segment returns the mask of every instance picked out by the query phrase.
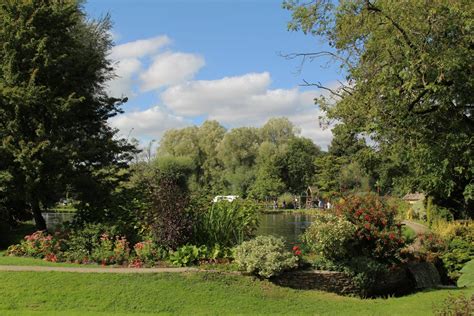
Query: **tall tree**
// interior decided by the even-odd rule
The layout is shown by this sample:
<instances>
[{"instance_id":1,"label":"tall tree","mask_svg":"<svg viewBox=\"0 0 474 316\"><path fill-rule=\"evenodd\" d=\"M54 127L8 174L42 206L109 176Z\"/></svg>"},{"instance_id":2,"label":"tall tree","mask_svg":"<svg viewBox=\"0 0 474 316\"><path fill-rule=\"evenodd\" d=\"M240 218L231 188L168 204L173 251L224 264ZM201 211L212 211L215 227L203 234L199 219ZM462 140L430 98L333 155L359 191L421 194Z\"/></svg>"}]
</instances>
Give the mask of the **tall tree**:
<instances>
[{"instance_id":1,"label":"tall tree","mask_svg":"<svg viewBox=\"0 0 474 316\"><path fill-rule=\"evenodd\" d=\"M108 97L103 87L113 75L112 65L107 56L112 44L109 32L111 24L108 17L98 21L88 21L78 1L70 0L4 0L0 6L0 93L0 174L1 188L8 188L0 193L3 197L2 207L9 212L21 212L24 207L32 212L38 229L46 229L41 211L57 201L68 187L89 208L104 206L117 180L117 169L126 166L132 148L123 140L115 140L115 131L107 125L107 119L120 112L119 107L125 100Z\"/></svg>"},{"instance_id":2,"label":"tall tree","mask_svg":"<svg viewBox=\"0 0 474 316\"><path fill-rule=\"evenodd\" d=\"M300 55L304 57L329 56L340 62L347 76L346 84L331 91L340 99L335 105L322 98L317 101L330 118L344 123L355 132L371 137L380 152L388 157L396 151L401 163L408 166L408 173L403 175L404 181L411 189L422 190L433 196L442 205L466 212L474 208L474 128L472 96L474 89L473 65L474 61L472 26L474 7L469 0L398 1L378 0L337 1L321 0L301 3L297 0L284 1L284 7L292 11L293 19L289 28L325 38L333 50Z\"/></svg>"}]
</instances>

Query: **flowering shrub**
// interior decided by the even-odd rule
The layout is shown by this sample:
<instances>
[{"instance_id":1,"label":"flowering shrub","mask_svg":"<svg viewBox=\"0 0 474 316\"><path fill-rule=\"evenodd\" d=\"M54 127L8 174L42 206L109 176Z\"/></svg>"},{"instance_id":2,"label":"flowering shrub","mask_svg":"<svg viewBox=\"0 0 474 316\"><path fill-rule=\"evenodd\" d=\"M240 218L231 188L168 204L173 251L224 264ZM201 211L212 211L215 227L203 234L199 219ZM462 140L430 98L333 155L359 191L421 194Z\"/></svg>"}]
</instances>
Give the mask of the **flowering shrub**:
<instances>
[{"instance_id":1,"label":"flowering shrub","mask_svg":"<svg viewBox=\"0 0 474 316\"><path fill-rule=\"evenodd\" d=\"M100 240L96 248L93 249L91 256L92 260L103 265L114 264L121 264L128 260L130 252L130 247L129 249L128 243L125 237L120 237L118 236L114 238L109 236L108 234L104 233L100 238Z\"/></svg>"},{"instance_id":2,"label":"flowering shrub","mask_svg":"<svg viewBox=\"0 0 474 316\"><path fill-rule=\"evenodd\" d=\"M63 241L50 235L43 231L38 231L30 235L25 236L23 241L19 244L10 246L7 251L7 255L14 256L26 256L38 258L44 258L45 260L57 262L57 256L61 253Z\"/></svg>"},{"instance_id":3,"label":"flowering shrub","mask_svg":"<svg viewBox=\"0 0 474 316\"><path fill-rule=\"evenodd\" d=\"M315 219L309 228L305 232L303 236L303 240L312 251L314 251L328 259L340 259L346 257L350 248L350 244L356 231L356 226L343 218L332 214L319 214Z\"/></svg>"},{"instance_id":4,"label":"flowering shrub","mask_svg":"<svg viewBox=\"0 0 474 316\"><path fill-rule=\"evenodd\" d=\"M235 248L235 261L240 269L250 273L258 275L262 277L267 278L280 274L282 271L294 268L298 266L298 257L286 250L285 245L282 239L272 236L257 236L256 238L245 242Z\"/></svg>"},{"instance_id":5,"label":"flowering shrub","mask_svg":"<svg viewBox=\"0 0 474 316\"><path fill-rule=\"evenodd\" d=\"M375 195L366 195L364 196L350 196L335 206L336 213L355 225L354 243L352 245L352 250L355 255L361 255L388 262L398 260L398 256L405 243L401 233L401 224L395 221L396 210L388 205L383 199Z\"/></svg>"},{"instance_id":6,"label":"flowering shrub","mask_svg":"<svg viewBox=\"0 0 474 316\"><path fill-rule=\"evenodd\" d=\"M164 259L167 255L167 251L164 249L156 245L152 240L146 240L141 242L136 243L133 248L136 256L133 260L137 265L140 261L142 266L144 265L149 266L153 266L156 261L160 259Z\"/></svg>"}]
</instances>

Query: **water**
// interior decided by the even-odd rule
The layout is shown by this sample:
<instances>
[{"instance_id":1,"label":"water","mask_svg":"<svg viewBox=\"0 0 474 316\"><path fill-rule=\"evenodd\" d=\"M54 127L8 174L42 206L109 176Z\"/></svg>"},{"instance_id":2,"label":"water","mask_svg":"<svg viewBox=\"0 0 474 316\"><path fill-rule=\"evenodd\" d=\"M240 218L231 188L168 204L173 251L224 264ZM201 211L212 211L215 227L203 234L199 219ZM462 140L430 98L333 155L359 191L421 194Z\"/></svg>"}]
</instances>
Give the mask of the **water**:
<instances>
[{"instance_id":1,"label":"water","mask_svg":"<svg viewBox=\"0 0 474 316\"><path fill-rule=\"evenodd\" d=\"M287 212L282 213L266 214L260 215L260 225L257 231L257 235L272 235L284 238L289 245L291 245L299 242L301 236L312 221L312 216L307 214Z\"/></svg>"},{"instance_id":2,"label":"water","mask_svg":"<svg viewBox=\"0 0 474 316\"><path fill-rule=\"evenodd\" d=\"M72 221L73 218L75 213L61 212L57 213L49 212L42 213L42 214L46 222L46 227L47 225L48 230L53 230L55 229L64 223L68 221Z\"/></svg>"}]
</instances>

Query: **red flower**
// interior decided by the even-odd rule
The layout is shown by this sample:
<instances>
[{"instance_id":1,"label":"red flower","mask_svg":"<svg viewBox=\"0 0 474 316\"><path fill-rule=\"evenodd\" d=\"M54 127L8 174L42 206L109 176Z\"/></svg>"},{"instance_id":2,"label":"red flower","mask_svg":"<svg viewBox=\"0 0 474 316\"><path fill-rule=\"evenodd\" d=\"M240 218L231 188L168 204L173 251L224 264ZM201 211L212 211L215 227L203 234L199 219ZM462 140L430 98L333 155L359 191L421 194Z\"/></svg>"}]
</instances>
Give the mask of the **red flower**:
<instances>
[{"instance_id":1,"label":"red flower","mask_svg":"<svg viewBox=\"0 0 474 316\"><path fill-rule=\"evenodd\" d=\"M297 256L299 256L303 253L299 250L298 250L293 253Z\"/></svg>"},{"instance_id":2,"label":"red flower","mask_svg":"<svg viewBox=\"0 0 474 316\"><path fill-rule=\"evenodd\" d=\"M295 246L291 249L294 251L298 251L299 249L299 247L297 246Z\"/></svg>"}]
</instances>

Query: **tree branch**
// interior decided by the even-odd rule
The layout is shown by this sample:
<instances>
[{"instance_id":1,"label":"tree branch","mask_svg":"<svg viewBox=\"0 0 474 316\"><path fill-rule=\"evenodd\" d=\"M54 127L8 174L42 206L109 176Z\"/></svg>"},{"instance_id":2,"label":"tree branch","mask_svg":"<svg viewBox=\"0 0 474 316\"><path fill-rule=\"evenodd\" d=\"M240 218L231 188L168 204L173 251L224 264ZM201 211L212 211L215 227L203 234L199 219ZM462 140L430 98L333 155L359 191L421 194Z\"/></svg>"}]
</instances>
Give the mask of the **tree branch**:
<instances>
[{"instance_id":1,"label":"tree branch","mask_svg":"<svg viewBox=\"0 0 474 316\"><path fill-rule=\"evenodd\" d=\"M320 89L322 89L328 91L332 94L338 97L343 98L343 95L335 91L335 90L328 87L322 85L320 82L316 83L310 83L303 79L304 84L299 86L314 86Z\"/></svg>"}]
</instances>

